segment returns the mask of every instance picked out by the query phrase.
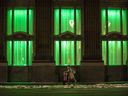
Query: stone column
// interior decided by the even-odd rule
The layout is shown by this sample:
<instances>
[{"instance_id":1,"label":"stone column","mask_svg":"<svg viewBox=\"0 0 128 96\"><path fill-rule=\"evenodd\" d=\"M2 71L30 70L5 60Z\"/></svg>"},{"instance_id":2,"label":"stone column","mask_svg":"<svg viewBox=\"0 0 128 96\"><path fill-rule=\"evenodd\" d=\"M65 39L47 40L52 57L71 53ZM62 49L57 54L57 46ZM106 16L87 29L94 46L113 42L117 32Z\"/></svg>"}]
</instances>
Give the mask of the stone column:
<instances>
[{"instance_id":1,"label":"stone column","mask_svg":"<svg viewBox=\"0 0 128 96\"><path fill-rule=\"evenodd\" d=\"M93 82L104 81L104 67L102 59L101 42L101 13L100 0L94 1L96 0L84 0L84 43L83 45L84 51L81 67L80 66L81 72L81 81L89 82Z\"/></svg>"},{"instance_id":2,"label":"stone column","mask_svg":"<svg viewBox=\"0 0 128 96\"><path fill-rule=\"evenodd\" d=\"M0 18L0 82L4 82L7 81L7 64L5 56L5 50L6 52L5 47L5 37L4 39L5 35L4 37L5 29L4 31L5 25L5 11L4 13L5 6L4 1L6 0L0 0L0 15L1 13Z\"/></svg>"},{"instance_id":3,"label":"stone column","mask_svg":"<svg viewBox=\"0 0 128 96\"><path fill-rule=\"evenodd\" d=\"M53 45L52 26L52 0L36 0L36 28L35 37L36 35L35 40L35 54L33 64L33 76L31 77L35 77L33 79L33 81L39 81L50 82L54 81L55 70L54 69L55 65L54 67L53 52L52 48L53 50L52 43Z\"/></svg>"}]
</instances>

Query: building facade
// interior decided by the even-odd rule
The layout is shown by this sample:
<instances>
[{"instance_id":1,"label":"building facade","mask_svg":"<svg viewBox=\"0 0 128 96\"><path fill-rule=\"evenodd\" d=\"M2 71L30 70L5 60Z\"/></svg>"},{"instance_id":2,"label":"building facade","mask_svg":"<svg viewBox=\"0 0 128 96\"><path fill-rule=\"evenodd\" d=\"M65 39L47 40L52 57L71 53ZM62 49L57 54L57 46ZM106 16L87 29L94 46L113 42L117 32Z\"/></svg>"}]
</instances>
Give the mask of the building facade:
<instances>
[{"instance_id":1,"label":"building facade","mask_svg":"<svg viewBox=\"0 0 128 96\"><path fill-rule=\"evenodd\" d=\"M70 65L76 72L76 78L78 82L98 82L121 81L128 81L128 5L128 0L0 0L0 63L0 82L61 82L63 75L63 71L66 70L66 66Z\"/></svg>"}]
</instances>

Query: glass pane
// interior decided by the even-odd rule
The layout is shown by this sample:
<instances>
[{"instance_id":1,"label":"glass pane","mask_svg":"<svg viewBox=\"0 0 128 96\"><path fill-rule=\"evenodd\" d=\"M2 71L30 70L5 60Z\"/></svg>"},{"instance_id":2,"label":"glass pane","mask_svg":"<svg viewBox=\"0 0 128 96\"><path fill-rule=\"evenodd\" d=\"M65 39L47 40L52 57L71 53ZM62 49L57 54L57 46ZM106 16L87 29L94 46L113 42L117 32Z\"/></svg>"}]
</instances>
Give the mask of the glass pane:
<instances>
[{"instance_id":1,"label":"glass pane","mask_svg":"<svg viewBox=\"0 0 128 96\"><path fill-rule=\"evenodd\" d=\"M128 35L127 32L127 11L126 10L122 10L122 20L123 24L122 22L123 30L123 35Z\"/></svg>"},{"instance_id":2,"label":"glass pane","mask_svg":"<svg viewBox=\"0 0 128 96\"><path fill-rule=\"evenodd\" d=\"M73 32L74 34L74 9L61 9L61 33L63 33L67 31Z\"/></svg>"},{"instance_id":3,"label":"glass pane","mask_svg":"<svg viewBox=\"0 0 128 96\"><path fill-rule=\"evenodd\" d=\"M120 32L120 9L108 9L108 32L114 32L112 31Z\"/></svg>"},{"instance_id":4,"label":"glass pane","mask_svg":"<svg viewBox=\"0 0 128 96\"><path fill-rule=\"evenodd\" d=\"M27 51L26 53L27 50L26 45L27 45L26 41L14 41L14 53L13 57L14 55L13 61L14 59L14 66L26 66L27 64L26 60L27 58L27 53L26 55Z\"/></svg>"},{"instance_id":5,"label":"glass pane","mask_svg":"<svg viewBox=\"0 0 128 96\"><path fill-rule=\"evenodd\" d=\"M33 15L33 10L31 10L33 9L29 10L29 34L32 35L33 35L33 18L34 20Z\"/></svg>"},{"instance_id":6,"label":"glass pane","mask_svg":"<svg viewBox=\"0 0 128 96\"><path fill-rule=\"evenodd\" d=\"M18 9L14 10L14 32L23 31L21 32L26 32L27 28L27 10L16 10Z\"/></svg>"},{"instance_id":7,"label":"glass pane","mask_svg":"<svg viewBox=\"0 0 128 96\"><path fill-rule=\"evenodd\" d=\"M121 65L121 41L109 41L109 45L108 49L109 47L108 51L109 53L108 52L109 58L108 56L109 60L109 65Z\"/></svg>"},{"instance_id":8,"label":"glass pane","mask_svg":"<svg viewBox=\"0 0 128 96\"><path fill-rule=\"evenodd\" d=\"M28 47L29 54L29 58L28 56L29 59L29 63L28 61L29 64L27 65L32 66L32 62L33 54L33 42L31 41L29 41L29 49Z\"/></svg>"},{"instance_id":9,"label":"glass pane","mask_svg":"<svg viewBox=\"0 0 128 96\"><path fill-rule=\"evenodd\" d=\"M7 61L9 66L13 65L12 64L12 41L7 41Z\"/></svg>"},{"instance_id":10,"label":"glass pane","mask_svg":"<svg viewBox=\"0 0 128 96\"><path fill-rule=\"evenodd\" d=\"M107 46L106 41L102 41L102 60L104 61L104 65L106 65L106 54Z\"/></svg>"},{"instance_id":11,"label":"glass pane","mask_svg":"<svg viewBox=\"0 0 128 96\"><path fill-rule=\"evenodd\" d=\"M7 35L11 35L12 33L12 10L8 10L7 13Z\"/></svg>"},{"instance_id":12,"label":"glass pane","mask_svg":"<svg viewBox=\"0 0 128 96\"><path fill-rule=\"evenodd\" d=\"M59 9L55 9L54 12L54 35L59 35Z\"/></svg>"},{"instance_id":13,"label":"glass pane","mask_svg":"<svg viewBox=\"0 0 128 96\"><path fill-rule=\"evenodd\" d=\"M77 9L76 12L76 33L77 35L81 35L81 13L80 9Z\"/></svg>"},{"instance_id":14,"label":"glass pane","mask_svg":"<svg viewBox=\"0 0 128 96\"><path fill-rule=\"evenodd\" d=\"M81 41L76 41L76 65L80 65L81 57Z\"/></svg>"},{"instance_id":15,"label":"glass pane","mask_svg":"<svg viewBox=\"0 0 128 96\"><path fill-rule=\"evenodd\" d=\"M59 65L59 59L60 55L59 50L59 41L55 41L54 50L55 63L57 65Z\"/></svg>"},{"instance_id":16,"label":"glass pane","mask_svg":"<svg viewBox=\"0 0 128 96\"><path fill-rule=\"evenodd\" d=\"M102 17L101 15L102 19L102 35L105 35L106 33L106 13L105 9L102 9L101 13Z\"/></svg>"},{"instance_id":17,"label":"glass pane","mask_svg":"<svg viewBox=\"0 0 128 96\"><path fill-rule=\"evenodd\" d=\"M123 65L126 65L127 64L128 56L128 42L127 41L123 41Z\"/></svg>"},{"instance_id":18,"label":"glass pane","mask_svg":"<svg viewBox=\"0 0 128 96\"><path fill-rule=\"evenodd\" d=\"M63 66L68 65L74 65L74 51L75 53L74 48L74 41L61 41L61 63Z\"/></svg>"}]
</instances>

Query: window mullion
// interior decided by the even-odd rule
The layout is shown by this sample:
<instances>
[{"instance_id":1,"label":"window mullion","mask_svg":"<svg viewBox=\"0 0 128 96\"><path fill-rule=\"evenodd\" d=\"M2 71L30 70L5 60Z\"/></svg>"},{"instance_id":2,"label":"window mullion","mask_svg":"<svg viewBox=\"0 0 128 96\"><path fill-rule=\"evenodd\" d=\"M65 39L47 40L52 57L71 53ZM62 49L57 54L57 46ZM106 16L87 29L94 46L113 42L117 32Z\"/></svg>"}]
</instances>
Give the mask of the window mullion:
<instances>
[{"instance_id":1,"label":"window mullion","mask_svg":"<svg viewBox=\"0 0 128 96\"><path fill-rule=\"evenodd\" d=\"M28 48L29 44L29 41L27 40L26 44L27 42L27 44L26 48L27 46L26 50L27 48L26 52L26 56L27 54L26 59L26 65L29 66L29 46ZM29 8L27 8L27 15L26 13L27 17L27 34L31 34L29 32ZM26 41L26 40L25 39L25 41Z\"/></svg>"},{"instance_id":2,"label":"window mullion","mask_svg":"<svg viewBox=\"0 0 128 96\"><path fill-rule=\"evenodd\" d=\"M11 40L12 44L12 66L14 66L14 54L15 56L14 51L14 39ZM11 35L15 34L14 33L14 26L15 28L14 23L14 8L12 8L12 34Z\"/></svg>"}]
</instances>

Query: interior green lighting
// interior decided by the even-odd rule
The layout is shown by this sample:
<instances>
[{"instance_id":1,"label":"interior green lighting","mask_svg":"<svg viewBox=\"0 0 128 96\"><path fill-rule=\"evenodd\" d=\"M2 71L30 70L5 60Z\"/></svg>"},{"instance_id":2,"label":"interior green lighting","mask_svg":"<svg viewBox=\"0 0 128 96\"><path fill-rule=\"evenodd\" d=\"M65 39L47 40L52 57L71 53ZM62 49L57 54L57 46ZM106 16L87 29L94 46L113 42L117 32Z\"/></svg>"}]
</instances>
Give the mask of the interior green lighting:
<instances>
[{"instance_id":1,"label":"interior green lighting","mask_svg":"<svg viewBox=\"0 0 128 96\"><path fill-rule=\"evenodd\" d=\"M102 35L105 35L106 33L106 13L105 9L102 9L101 14L102 12L101 16L102 15L101 17L102 21Z\"/></svg>"},{"instance_id":2,"label":"interior green lighting","mask_svg":"<svg viewBox=\"0 0 128 96\"><path fill-rule=\"evenodd\" d=\"M81 41L76 41L76 65L80 65L81 59Z\"/></svg>"},{"instance_id":3,"label":"interior green lighting","mask_svg":"<svg viewBox=\"0 0 128 96\"><path fill-rule=\"evenodd\" d=\"M123 65L126 65L126 61L128 60L128 48L127 50L128 46L128 42L127 41L123 41Z\"/></svg>"},{"instance_id":4,"label":"interior green lighting","mask_svg":"<svg viewBox=\"0 0 128 96\"><path fill-rule=\"evenodd\" d=\"M121 23L121 15L122 13L122 23L123 27L122 25L123 29L123 34L126 34L126 29L127 23L126 25L127 21L127 17L126 13L127 13L125 9L122 10L122 12L120 15L121 9L117 8L109 8L107 11L108 14L106 14L106 9L102 9L101 13L102 17L101 20L102 18L102 35L105 35L106 33L106 29L108 26L108 32L121 32L121 25L120 27ZM108 25L106 28L106 18L107 20L106 15L108 15L108 23L107 21Z\"/></svg>"},{"instance_id":5,"label":"interior green lighting","mask_svg":"<svg viewBox=\"0 0 128 96\"><path fill-rule=\"evenodd\" d=\"M29 52L28 59L29 57L28 61L28 65L31 66L32 66L32 62L33 54L33 42L31 41L27 42L29 43L28 50Z\"/></svg>"},{"instance_id":6,"label":"interior green lighting","mask_svg":"<svg viewBox=\"0 0 128 96\"><path fill-rule=\"evenodd\" d=\"M106 41L102 41L102 58L104 62L104 65L108 64L106 62L106 50L107 48Z\"/></svg>"},{"instance_id":7,"label":"interior green lighting","mask_svg":"<svg viewBox=\"0 0 128 96\"><path fill-rule=\"evenodd\" d=\"M75 52L74 49L74 41L61 41L61 64L66 66L67 65L74 65L74 55L75 57L74 52Z\"/></svg>"},{"instance_id":8,"label":"interior green lighting","mask_svg":"<svg viewBox=\"0 0 128 96\"><path fill-rule=\"evenodd\" d=\"M68 31L75 33L74 32L74 9L62 9L61 12L61 31L62 33Z\"/></svg>"},{"instance_id":9,"label":"interior green lighting","mask_svg":"<svg viewBox=\"0 0 128 96\"><path fill-rule=\"evenodd\" d=\"M26 41L14 41L14 59L13 57L14 62L14 66L26 66L27 64L26 60L27 56L26 51L27 50L26 47Z\"/></svg>"},{"instance_id":10,"label":"interior green lighting","mask_svg":"<svg viewBox=\"0 0 128 96\"><path fill-rule=\"evenodd\" d=\"M59 41L55 41L54 48L54 50L55 54L54 52L55 56L54 54L55 60L55 64L58 66L60 64L59 61L60 54L59 49Z\"/></svg>"},{"instance_id":11,"label":"interior green lighting","mask_svg":"<svg viewBox=\"0 0 128 96\"><path fill-rule=\"evenodd\" d=\"M11 35L12 33L12 10L8 10L7 13L7 35Z\"/></svg>"},{"instance_id":12,"label":"interior green lighting","mask_svg":"<svg viewBox=\"0 0 128 96\"><path fill-rule=\"evenodd\" d=\"M109 61L109 65L121 65L121 41L110 41L107 43L109 43L108 48L108 52L109 56L108 54Z\"/></svg>"},{"instance_id":13,"label":"interior green lighting","mask_svg":"<svg viewBox=\"0 0 128 96\"><path fill-rule=\"evenodd\" d=\"M19 10L15 9L14 12L14 32L20 32L18 31L26 32L27 30L27 10L21 10L17 9Z\"/></svg>"},{"instance_id":14,"label":"interior green lighting","mask_svg":"<svg viewBox=\"0 0 128 96\"><path fill-rule=\"evenodd\" d=\"M14 24L14 32L27 32L27 10L25 9L14 9L14 22L13 20ZM7 13L7 35L12 35L12 17L13 19L12 15L13 17L12 10L8 10ZM29 25L28 24L29 29L29 34L32 35L33 33L33 10L31 9L29 9L29 21L28 19Z\"/></svg>"},{"instance_id":15,"label":"interior green lighting","mask_svg":"<svg viewBox=\"0 0 128 96\"><path fill-rule=\"evenodd\" d=\"M28 49L30 50L27 52L27 41L15 41L11 42L13 41L8 41L7 44L7 55L8 65L11 66L31 66L32 64L32 54L33 46L32 48L33 44L32 46L32 41L29 41L29 48ZM29 62L27 65L27 54L28 54L28 62ZM13 42L14 48L12 45ZM12 59L13 57L13 61L12 63ZM29 52L29 54L27 53Z\"/></svg>"},{"instance_id":16,"label":"interior green lighting","mask_svg":"<svg viewBox=\"0 0 128 96\"><path fill-rule=\"evenodd\" d=\"M7 61L9 66L13 65L12 64L12 41L7 41Z\"/></svg>"},{"instance_id":17,"label":"interior green lighting","mask_svg":"<svg viewBox=\"0 0 128 96\"><path fill-rule=\"evenodd\" d=\"M76 11L76 33L77 35L81 35L81 12L78 8Z\"/></svg>"},{"instance_id":18,"label":"interior green lighting","mask_svg":"<svg viewBox=\"0 0 128 96\"><path fill-rule=\"evenodd\" d=\"M29 34L32 35L33 35L34 25L33 27L34 23L34 17L33 16L34 14L32 9L29 9Z\"/></svg>"},{"instance_id":19,"label":"interior green lighting","mask_svg":"<svg viewBox=\"0 0 128 96\"><path fill-rule=\"evenodd\" d=\"M126 10L122 10L122 23L123 27L122 25L123 29L123 35L128 35L127 32L127 11Z\"/></svg>"},{"instance_id":20,"label":"interior green lighting","mask_svg":"<svg viewBox=\"0 0 128 96\"><path fill-rule=\"evenodd\" d=\"M59 35L59 9L54 9L54 35Z\"/></svg>"},{"instance_id":21,"label":"interior green lighting","mask_svg":"<svg viewBox=\"0 0 128 96\"><path fill-rule=\"evenodd\" d=\"M74 46L75 42L73 41L55 41L55 45L54 47L55 49L54 50L55 54L54 52L55 56L54 54L55 59L55 63L57 66L62 65L60 66L65 66L69 65L74 66L75 64L75 44ZM81 57L81 41L76 41L76 65L80 65ZM61 59L60 57L60 53L61 52ZM60 51L60 47L61 47L61 51ZM61 46L60 45L61 43Z\"/></svg>"}]
</instances>

